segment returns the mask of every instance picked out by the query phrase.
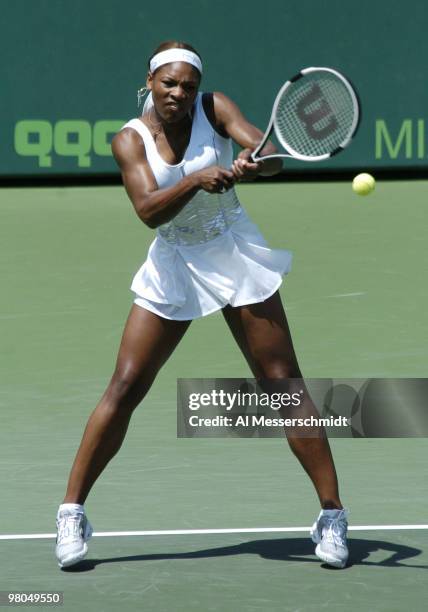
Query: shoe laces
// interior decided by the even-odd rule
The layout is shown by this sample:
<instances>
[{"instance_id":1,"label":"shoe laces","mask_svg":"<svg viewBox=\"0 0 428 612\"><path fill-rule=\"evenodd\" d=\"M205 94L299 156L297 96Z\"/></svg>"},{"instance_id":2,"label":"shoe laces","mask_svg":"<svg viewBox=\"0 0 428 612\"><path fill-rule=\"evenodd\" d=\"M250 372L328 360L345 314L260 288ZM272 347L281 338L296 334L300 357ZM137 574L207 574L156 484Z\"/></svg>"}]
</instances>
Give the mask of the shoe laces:
<instances>
[{"instance_id":1,"label":"shoe laces","mask_svg":"<svg viewBox=\"0 0 428 612\"><path fill-rule=\"evenodd\" d=\"M60 516L57 520L58 534L57 538L57 542L60 543L64 540L70 538L74 539L82 537L83 531L82 525L83 519L83 515L79 514L75 515L66 515Z\"/></svg>"},{"instance_id":2,"label":"shoe laces","mask_svg":"<svg viewBox=\"0 0 428 612\"><path fill-rule=\"evenodd\" d=\"M327 516L323 517L324 525L322 532L324 537L329 541L337 545L344 545L347 524L345 511L341 511L336 517Z\"/></svg>"}]
</instances>

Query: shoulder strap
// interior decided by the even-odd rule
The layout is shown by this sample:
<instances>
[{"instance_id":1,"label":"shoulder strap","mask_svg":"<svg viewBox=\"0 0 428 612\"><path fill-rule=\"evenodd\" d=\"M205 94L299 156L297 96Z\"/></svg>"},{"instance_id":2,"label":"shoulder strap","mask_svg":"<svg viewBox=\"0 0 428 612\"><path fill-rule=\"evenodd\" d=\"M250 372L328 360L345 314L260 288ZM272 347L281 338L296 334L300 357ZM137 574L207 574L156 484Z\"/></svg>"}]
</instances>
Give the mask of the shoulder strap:
<instances>
[{"instance_id":1,"label":"shoulder strap","mask_svg":"<svg viewBox=\"0 0 428 612\"><path fill-rule=\"evenodd\" d=\"M203 109L208 120L212 127L218 134L224 138L230 137L217 125L214 108L214 93L202 93L202 103Z\"/></svg>"},{"instance_id":2,"label":"shoulder strap","mask_svg":"<svg viewBox=\"0 0 428 612\"><path fill-rule=\"evenodd\" d=\"M131 128L138 132L142 139L144 143L146 150L146 155L153 151L153 152L157 153L156 145L152 136L149 129L143 123L140 119L134 118L126 123L121 129L127 128Z\"/></svg>"}]
</instances>

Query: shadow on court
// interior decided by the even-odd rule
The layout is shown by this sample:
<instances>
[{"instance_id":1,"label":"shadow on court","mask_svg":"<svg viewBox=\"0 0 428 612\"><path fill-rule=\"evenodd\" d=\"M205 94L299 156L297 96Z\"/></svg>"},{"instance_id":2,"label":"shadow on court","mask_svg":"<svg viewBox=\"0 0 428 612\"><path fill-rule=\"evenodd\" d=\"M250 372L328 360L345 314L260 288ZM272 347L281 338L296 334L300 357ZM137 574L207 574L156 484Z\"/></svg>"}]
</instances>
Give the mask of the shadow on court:
<instances>
[{"instance_id":1,"label":"shadow on court","mask_svg":"<svg viewBox=\"0 0 428 612\"><path fill-rule=\"evenodd\" d=\"M82 572L94 570L97 565L109 563L119 563L141 561L154 561L172 559L197 559L245 554L256 554L263 558L279 561L296 561L321 563L314 557L314 544L306 538L276 539L256 540L231 546L212 548L189 552L173 553L146 554L98 559L88 559L72 567L62 569L68 572ZM350 569L354 565L368 565L386 567L398 567L428 569L428 565L413 565L401 562L407 559L418 556L422 551L416 548L379 540L367 540L352 538L350 542L350 558L346 569ZM376 562L367 560L370 554L380 550L391 553L386 559ZM335 571L337 569L322 563L323 568Z\"/></svg>"}]
</instances>

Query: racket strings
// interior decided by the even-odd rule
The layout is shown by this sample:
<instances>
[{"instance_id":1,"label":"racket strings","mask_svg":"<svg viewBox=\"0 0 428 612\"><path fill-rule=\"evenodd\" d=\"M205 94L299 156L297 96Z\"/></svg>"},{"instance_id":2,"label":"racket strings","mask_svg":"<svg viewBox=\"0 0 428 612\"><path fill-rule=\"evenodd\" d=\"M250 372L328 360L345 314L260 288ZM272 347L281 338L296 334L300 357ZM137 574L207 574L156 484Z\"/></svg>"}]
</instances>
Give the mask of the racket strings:
<instances>
[{"instance_id":1,"label":"racket strings","mask_svg":"<svg viewBox=\"0 0 428 612\"><path fill-rule=\"evenodd\" d=\"M355 115L356 111L354 101L347 87L341 79L332 74L320 71L307 74L286 88L277 105L274 122L276 135L283 146L298 154L310 157L315 157L333 152L352 135L355 124Z\"/></svg>"}]
</instances>

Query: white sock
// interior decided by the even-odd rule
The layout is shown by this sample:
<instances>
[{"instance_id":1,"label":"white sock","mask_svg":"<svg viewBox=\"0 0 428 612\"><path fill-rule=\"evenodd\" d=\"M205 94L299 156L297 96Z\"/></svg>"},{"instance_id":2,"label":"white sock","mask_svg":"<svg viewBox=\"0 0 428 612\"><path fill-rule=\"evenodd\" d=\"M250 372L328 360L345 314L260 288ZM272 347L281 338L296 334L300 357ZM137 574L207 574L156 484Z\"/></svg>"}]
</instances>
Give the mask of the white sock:
<instances>
[{"instance_id":1,"label":"white sock","mask_svg":"<svg viewBox=\"0 0 428 612\"><path fill-rule=\"evenodd\" d=\"M84 506L79 504L73 503L64 503L59 506L58 513L61 512L65 510L69 512L76 513L84 513Z\"/></svg>"}]
</instances>

